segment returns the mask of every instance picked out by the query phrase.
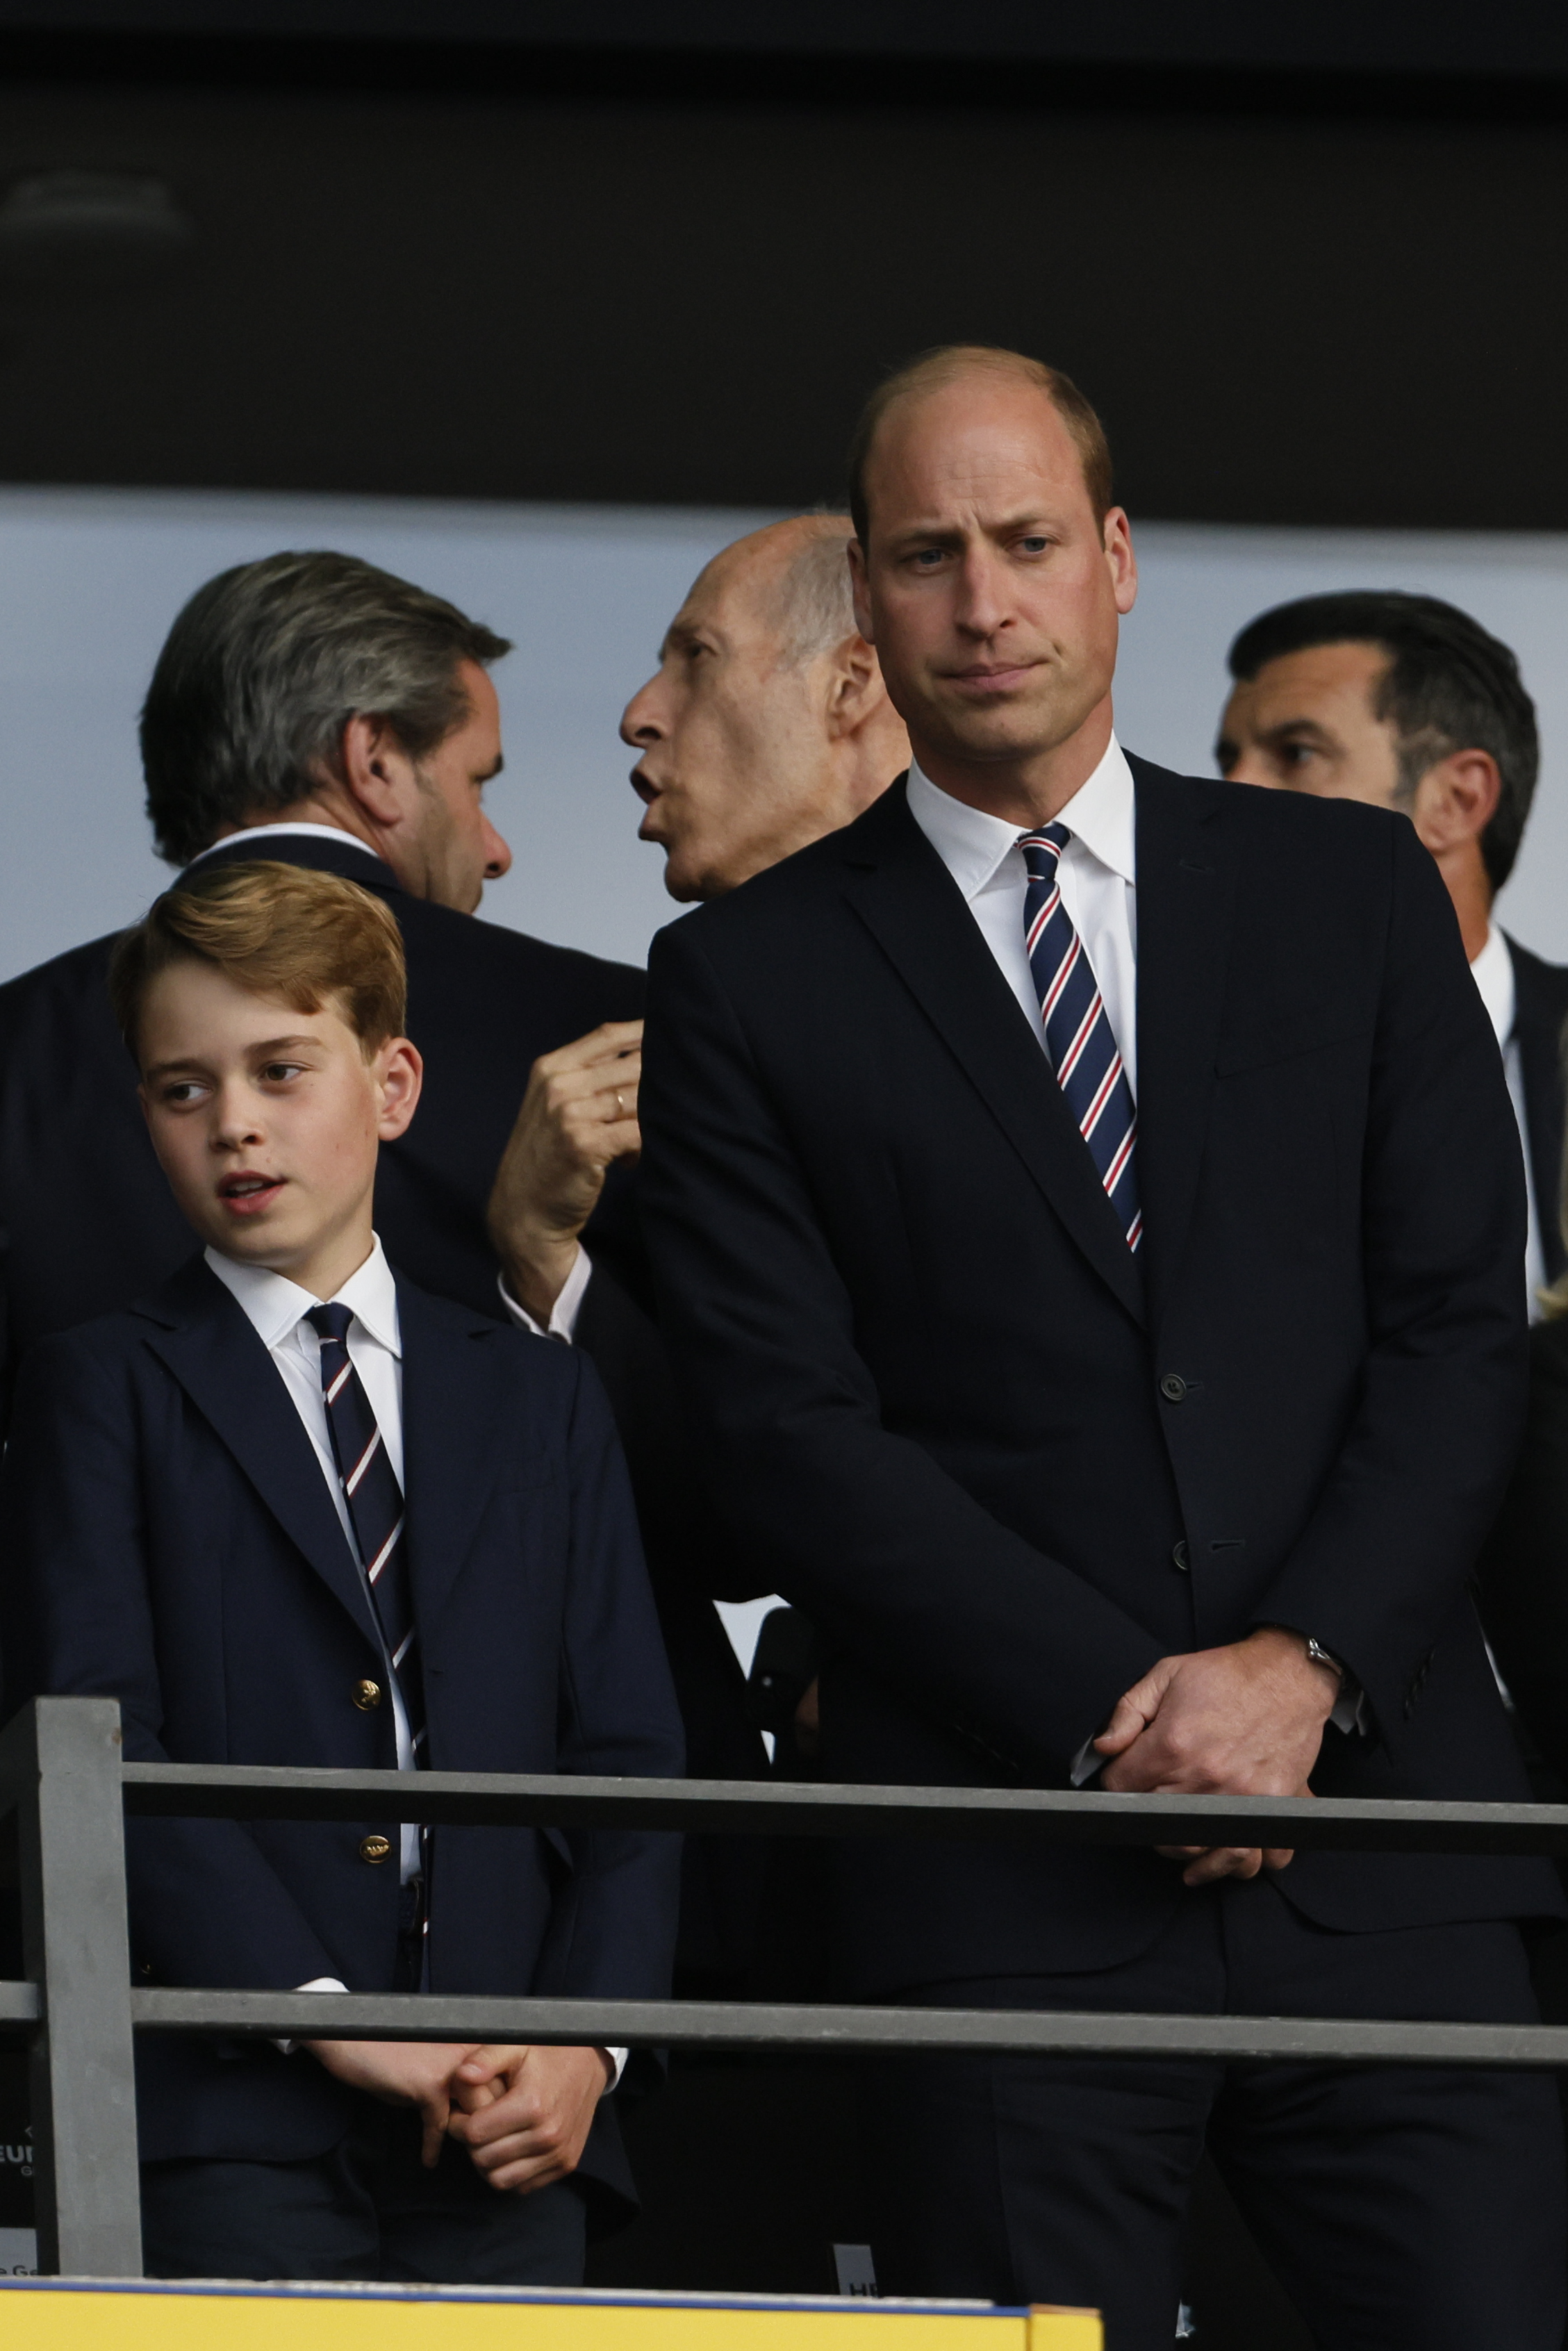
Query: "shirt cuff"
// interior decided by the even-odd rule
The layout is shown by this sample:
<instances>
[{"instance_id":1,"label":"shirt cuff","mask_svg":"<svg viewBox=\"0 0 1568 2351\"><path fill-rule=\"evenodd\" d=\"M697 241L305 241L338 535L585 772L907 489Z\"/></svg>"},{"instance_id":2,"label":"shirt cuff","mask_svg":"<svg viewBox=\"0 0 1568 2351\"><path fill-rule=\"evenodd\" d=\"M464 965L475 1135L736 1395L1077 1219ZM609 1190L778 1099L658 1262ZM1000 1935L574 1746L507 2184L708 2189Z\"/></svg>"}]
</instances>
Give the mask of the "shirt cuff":
<instances>
[{"instance_id":1,"label":"shirt cuff","mask_svg":"<svg viewBox=\"0 0 1568 2351\"><path fill-rule=\"evenodd\" d=\"M507 1315L515 1324L542 1337L553 1338L567 1343L573 1343L576 1323L593 1270L591 1257L580 1242L572 1269L554 1303L548 1325L542 1324L516 1301L508 1290L504 1275L498 1277L498 1288Z\"/></svg>"},{"instance_id":2,"label":"shirt cuff","mask_svg":"<svg viewBox=\"0 0 1568 2351\"><path fill-rule=\"evenodd\" d=\"M1369 1712L1365 1691L1346 1674L1342 1683L1341 1693L1328 1719L1330 1725L1344 1734L1364 1733L1369 1729Z\"/></svg>"},{"instance_id":3,"label":"shirt cuff","mask_svg":"<svg viewBox=\"0 0 1568 2351\"><path fill-rule=\"evenodd\" d=\"M1072 1760L1070 1775L1071 1786L1075 1789L1082 1787L1102 1768L1104 1760L1097 1754L1093 1738L1090 1738Z\"/></svg>"},{"instance_id":4,"label":"shirt cuff","mask_svg":"<svg viewBox=\"0 0 1568 2351\"><path fill-rule=\"evenodd\" d=\"M603 2051L612 2064L612 2075L604 2095L609 2095L618 2088L628 2060L629 2051L626 2047L607 2046ZM295 1987L298 1991L312 1992L326 1991L346 1993L349 1987L340 1980L322 1977ZM274 2044L283 2055L287 2056L296 2053L300 2043L291 2039L278 2039Z\"/></svg>"},{"instance_id":5,"label":"shirt cuff","mask_svg":"<svg viewBox=\"0 0 1568 2351\"><path fill-rule=\"evenodd\" d=\"M296 1987L297 1991L308 1992L326 1991L347 1993L348 1986L340 1980L330 1977L313 1980ZM284 2056L294 2054L300 2043L292 2039L277 2039L274 2044Z\"/></svg>"}]
</instances>

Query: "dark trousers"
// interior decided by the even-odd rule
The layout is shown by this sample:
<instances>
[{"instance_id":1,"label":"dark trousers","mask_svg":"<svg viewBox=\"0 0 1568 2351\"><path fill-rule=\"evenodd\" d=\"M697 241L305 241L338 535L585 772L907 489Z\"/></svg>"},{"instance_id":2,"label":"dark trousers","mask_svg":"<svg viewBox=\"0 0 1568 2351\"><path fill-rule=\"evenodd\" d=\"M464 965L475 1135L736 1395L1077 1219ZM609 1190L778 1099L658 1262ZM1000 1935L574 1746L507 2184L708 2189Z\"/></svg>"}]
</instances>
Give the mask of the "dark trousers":
<instances>
[{"instance_id":1,"label":"dark trousers","mask_svg":"<svg viewBox=\"0 0 1568 2351\"><path fill-rule=\"evenodd\" d=\"M438 2168L427 2171L420 2162L421 2130L414 2114L366 2100L353 2130L324 2157L292 2162L200 2159L151 2163L141 2168L144 2266L151 2277L397 2282L485 2285L581 2285L585 2256L587 2212L574 2185L560 2181L523 2198L489 2188L458 2143L447 2141Z\"/></svg>"},{"instance_id":2,"label":"dark trousers","mask_svg":"<svg viewBox=\"0 0 1568 2351\"><path fill-rule=\"evenodd\" d=\"M869 2166L878 2205L874 2256L882 2292L1099 2306L1107 2316L1107 2351L1170 2351L1176 2320L1184 2217L1193 2176L1205 2144L1322 2351L1469 2351L1481 2343L1518 2351L1562 2351L1564 2326L1565 2191L1563 2122L1551 2077L1489 2071L966 2056L878 2061L865 2069ZM1149 1951L1103 1972L925 1987L913 1997L939 2005L1530 2022L1538 2017L1518 1929L1490 1922L1363 1935L1331 1934L1301 1918L1269 1879L1199 1890Z\"/></svg>"}]
</instances>

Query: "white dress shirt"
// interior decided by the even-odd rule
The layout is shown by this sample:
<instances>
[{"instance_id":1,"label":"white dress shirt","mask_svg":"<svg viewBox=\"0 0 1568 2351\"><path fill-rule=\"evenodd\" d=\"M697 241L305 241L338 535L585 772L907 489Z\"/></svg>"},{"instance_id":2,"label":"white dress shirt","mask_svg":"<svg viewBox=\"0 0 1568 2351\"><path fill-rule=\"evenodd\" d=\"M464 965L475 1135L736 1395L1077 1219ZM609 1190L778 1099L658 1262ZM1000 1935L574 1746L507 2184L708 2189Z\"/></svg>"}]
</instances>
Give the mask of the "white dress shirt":
<instances>
[{"instance_id":1,"label":"white dress shirt","mask_svg":"<svg viewBox=\"0 0 1568 2351\"><path fill-rule=\"evenodd\" d=\"M320 1340L307 1316L321 1301L281 1274L234 1260L209 1248L205 1261L237 1301L267 1347L312 1445L354 1561L360 1553L332 1447L320 1375ZM335 1295L352 1311L346 1348L374 1414L387 1458L401 1488L403 1484L401 1338L394 1279L378 1238L367 1260ZM412 1734L401 1691L388 1660L385 1668L392 1708L399 1771L415 1770ZM403 1882L420 1872L419 1827L404 1823L401 1832L401 1865Z\"/></svg>"},{"instance_id":2,"label":"white dress shirt","mask_svg":"<svg viewBox=\"0 0 1568 2351\"><path fill-rule=\"evenodd\" d=\"M500 1297L507 1315L517 1325L538 1335L573 1343L577 1320L593 1270L591 1257L580 1240L571 1270L554 1303L548 1324L542 1324L512 1297L503 1274L497 1278Z\"/></svg>"},{"instance_id":3,"label":"white dress shirt","mask_svg":"<svg viewBox=\"0 0 1568 2351\"><path fill-rule=\"evenodd\" d=\"M1506 937L1497 927L1489 925L1486 944L1469 967L1502 1053L1505 1076L1523 1148L1527 1195L1528 1224L1525 1265L1527 1310L1532 1322L1541 1318L1540 1294L1547 1280L1528 1125L1521 1056L1514 1031L1516 1016L1516 977Z\"/></svg>"},{"instance_id":4,"label":"white dress shirt","mask_svg":"<svg viewBox=\"0 0 1568 2351\"><path fill-rule=\"evenodd\" d=\"M1135 792L1127 760L1113 735L1100 763L1055 819L1071 831L1058 870L1063 904L1088 955L1135 1102L1136 1095L1136 934ZM1017 824L970 807L934 785L913 760L906 787L910 811L960 889L988 947L1044 1051L1040 1000L1026 951L1025 903L1028 879ZM1364 1727L1364 1696L1348 1682L1329 1719L1343 1732ZM1071 1761L1071 1783L1082 1786L1102 1767L1091 1740Z\"/></svg>"},{"instance_id":5,"label":"white dress shirt","mask_svg":"<svg viewBox=\"0 0 1568 2351\"><path fill-rule=\"evenodd\" d=\"M1136 914L1134 783L1125 758L1113 736L1094 771L1058 814L1071 836L1060 859L1058 872L1063 904L1087 954L1136 1101ZM906 782L909 810L956 883L995 959L1044 1051L1040 1000L1027 956L1024 910L1028 879L1018 825L961 802L932 783L914 761Z\"/></svg>"}]
</instances>

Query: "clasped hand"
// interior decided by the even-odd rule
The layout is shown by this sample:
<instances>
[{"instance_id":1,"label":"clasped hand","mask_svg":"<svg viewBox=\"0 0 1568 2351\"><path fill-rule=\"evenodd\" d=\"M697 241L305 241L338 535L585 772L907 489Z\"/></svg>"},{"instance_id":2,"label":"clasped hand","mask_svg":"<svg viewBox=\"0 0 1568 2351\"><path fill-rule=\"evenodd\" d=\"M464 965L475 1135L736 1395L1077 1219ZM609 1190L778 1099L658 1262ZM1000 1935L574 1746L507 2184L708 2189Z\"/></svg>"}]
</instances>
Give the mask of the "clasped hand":
<instances>
[{"instance_id":1,"label":"clasped hand","mask_svg":"<svg viewBox=\"0 0 1568 2351\"><path fill-rule=\"evenodd\" d=\"M387 2104L414 2106L422 2120L422 2162L434 2169L448 2135L466 2146L474 2164L496 2189L527 2194L570 2174L579 2163L599 2099L614 2077L611 2059L599 2048L316 2041L305 2044L334 2076Z\"/></svg>"},{"instance_id":2,"label":"clasped hand","mask_svg":"<svg viewBox=\"0 0 1568 2351\"><path fill-rule=\"evenodd\" d=\"M1312 1660L1301 1635L1269 1625L1229 1646L1162 1659L1120 1698L1094 1749L1106 1759L1100 1783L1112 1792L1303 1796L1340 1685L1333 1667ZM1261 1866L1281 1870L1292 1860L1292 1849L1161 1847L1163 1855L1186 1862L1183 1882L1194 1887L1232 1876L1250 1879Z\"/></svg>"}]
</instances>

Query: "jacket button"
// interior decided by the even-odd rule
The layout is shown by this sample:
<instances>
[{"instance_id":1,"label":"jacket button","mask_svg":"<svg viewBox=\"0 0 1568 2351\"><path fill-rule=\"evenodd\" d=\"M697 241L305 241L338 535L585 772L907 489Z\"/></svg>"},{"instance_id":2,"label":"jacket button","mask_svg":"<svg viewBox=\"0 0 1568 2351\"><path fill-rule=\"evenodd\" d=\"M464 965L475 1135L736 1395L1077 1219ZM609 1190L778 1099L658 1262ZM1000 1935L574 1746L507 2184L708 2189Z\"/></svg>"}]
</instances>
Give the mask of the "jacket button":
<instances>
[{"instance_id":1,"label":"jacket button","mask_svg":"<svg viewBox=\"0 0 1568 2351\"><path fill-rule=\"evenodd\" d=\"M1190 1572L1190 1560L1189 1548L1186 1539L1178 1541L1173 1549L1172 1557L1174 1565L1183 1573Z\"/></svg>"},{"instance_id":2,"label":"jacket button","mask_svg":"<svg viewBox=\"0 0 1568 2351\"><path fill-rule=\"evenodd\" d=\"M1164 1398L1174 1405L1182 1402L1187 1394L1187 1384L1183 1377L1172 1372L1162 1376L1159 1382L1159 1390Z\"/></svg>"},{"instance_id":3,"label":"jacket button","mask_svg":"<svg viewBox=\"0 0 1568 2351\"><path fill-rule=\"evenodd\" d=\"M382 1863L388 1858L392 1851L391 1841L382 1834L372 1834L366 1836L361 1842L359 1848L360 1857L366 1863L373 1865Z\"/></svg>"},{"instance_id":4,"label":"jacket button","mask_svg":"<svg viewBox=\"0 0 1568 2351\"><path fill-rule=\"evenodd\" d=\"M352 1694L354 1706L362 1710L371 1710L379 1707L382 1697L382 1686L372 1679L365 1678L355 1682Z\"/></svg>"}]
</instances>

